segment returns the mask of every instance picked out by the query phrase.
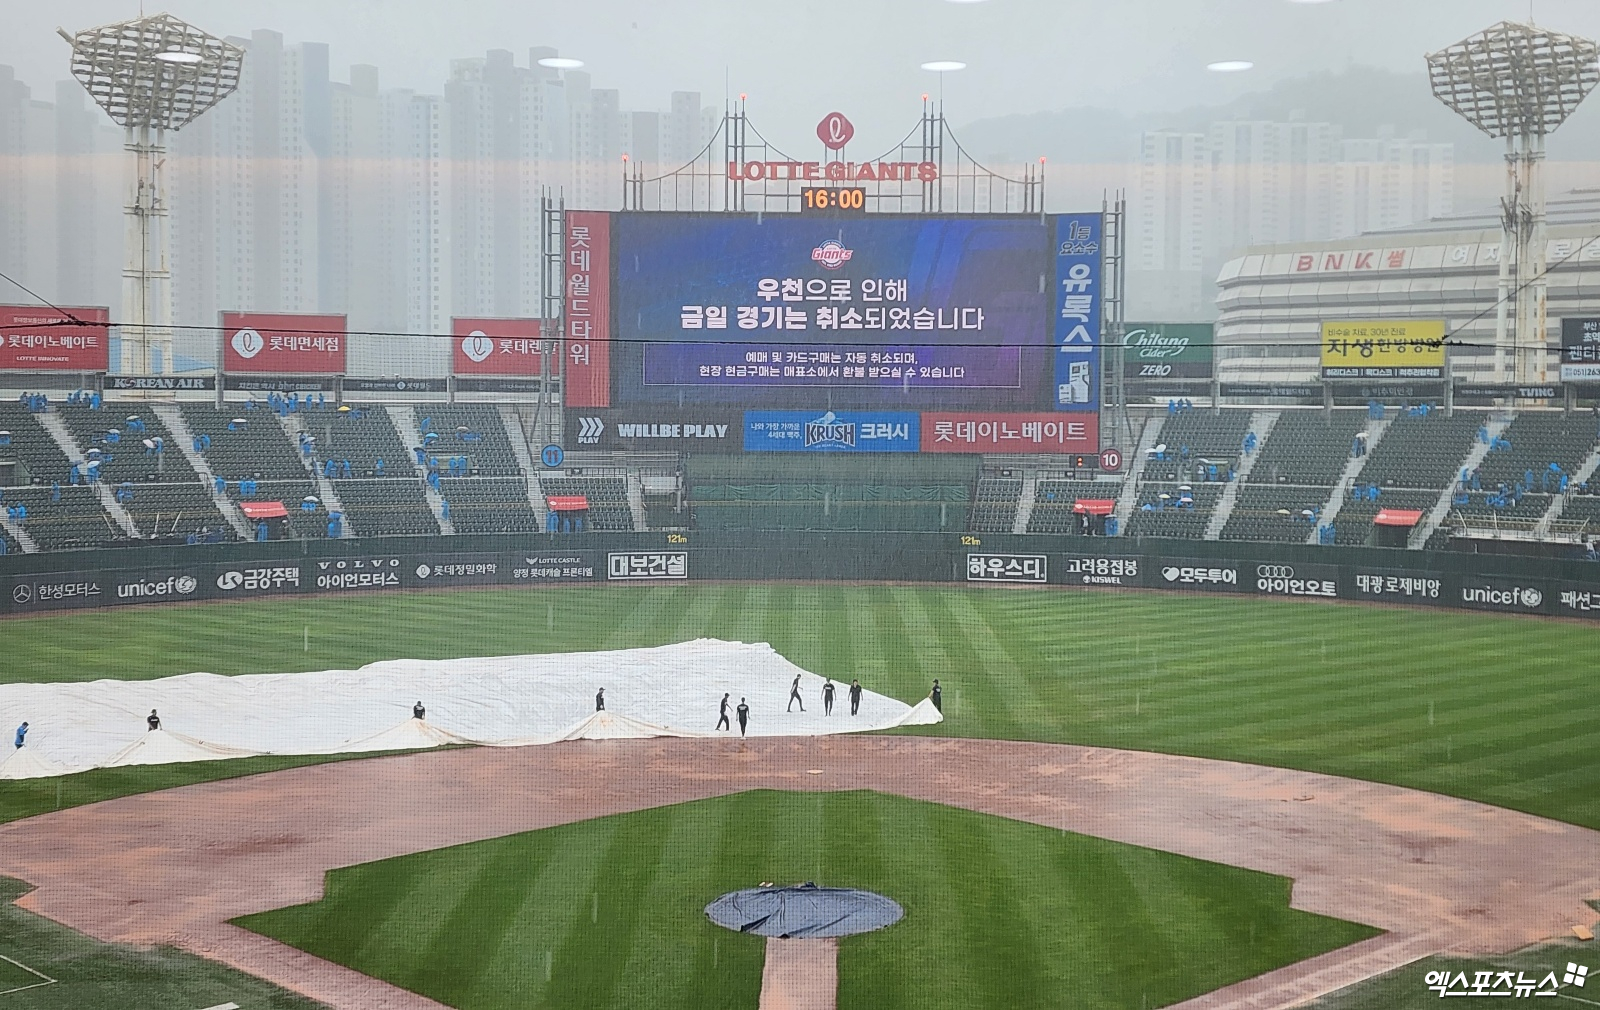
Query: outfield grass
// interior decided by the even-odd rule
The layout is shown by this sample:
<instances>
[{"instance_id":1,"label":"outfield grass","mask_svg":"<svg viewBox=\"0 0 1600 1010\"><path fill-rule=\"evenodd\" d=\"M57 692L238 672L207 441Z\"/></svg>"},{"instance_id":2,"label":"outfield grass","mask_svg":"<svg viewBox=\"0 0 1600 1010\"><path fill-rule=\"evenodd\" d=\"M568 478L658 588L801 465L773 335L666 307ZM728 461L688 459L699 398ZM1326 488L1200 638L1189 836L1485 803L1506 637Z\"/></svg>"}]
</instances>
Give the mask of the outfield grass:
<instances>
[{"instance_id":1,"label":"outfield grass","mask_svg":"<svg viewBox=\"0 0 1600 1010\"><path fill-rule=\"evenodd\" d=\"M1137 748L1313 770L1437 791L1600 828L1600 694L1587 660L1596 630L1576 623L1472 613L1179 594L809 585L681 585L414 593L119 610L1 621L6 661L0 681L148 678L201 670L223 674L351 667L391 657L433 658L635 647L708 637L767 643L808 669L913 702L936 676L945 684L947 722L920 732ZM223 762L106 776L88 772L62 800L78 802L261 768L249 762ZM0 817L53 807L54 786L0 785ZM8 727L27 714L0 712Z\"/></svg>"},{"instance_id":2,"label":"outfield grass","mask_svg":"<svg viewBox=\"0 0 1600 1010\"><path fill-rule=\"evenodd\" d=\"M0 954L50 976L56 983L0 996L0 1006L10 1010L191 1010L233 1002L248 1010L316 1010L321 1005L288 993L264 981L192 955L171 949L137 950L124 946L101 943L11 904L29 889L19 882L0 877ZM16 985L32 985L42 980L0 960L0 994Z\"/></svg>"},{"instance_id":3,"label":"outfield grass","mask_svg":"<svg viewBox=\"0 0 1600 1010\"><path fill-rule=\"evenodd\" d=\"M907 799L862 792L810 795L760 791L604 818L330 872L323 901L239 919L247 928L464 1010L555 1007L749 1008L758 1003L764 940L710 925L702 908L719 894L763 882L802 880L872 889L901 901L907 916L891 928L841 942L840 1006L910 1010L1047 1007L1131 1010L1168 1004L1376 934L1367 927L1289 909L1290 882L1283 878Z\"/></svg>"}]
</instances>

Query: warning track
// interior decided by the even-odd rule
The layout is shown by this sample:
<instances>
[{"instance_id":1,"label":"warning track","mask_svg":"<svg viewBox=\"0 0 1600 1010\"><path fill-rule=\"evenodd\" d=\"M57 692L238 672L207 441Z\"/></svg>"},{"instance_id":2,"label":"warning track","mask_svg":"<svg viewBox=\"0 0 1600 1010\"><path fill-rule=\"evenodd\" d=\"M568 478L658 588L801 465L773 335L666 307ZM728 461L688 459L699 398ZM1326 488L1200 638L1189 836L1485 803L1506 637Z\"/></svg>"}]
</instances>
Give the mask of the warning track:
<instances>
[{"instance_id":1,"label":"warning track","mask_svg":"<svg viewBox=\"0 0 1600 1010\"><path fill-rule=\"evenodd\" d=\"M330 869L570 822L758 788L799 791L873 789L1294 878L1293 907L1381 927L1387 934L1186 1002L1184 1008L1285 1007L1436 952L1497 953L1561 934L1596 917L1583 899L1600 895L1600 832L1464 800L1338 777L1212 760L1065 745L905 736L581 742L512 749L467 749L312 766L135 796L0 825L0 873L36 885L18 904L103 941L170 944L243 970L342 1010L435 1010L442 1005L228 924L230 918L319 899Z\"/></svg>"}]
</instances>

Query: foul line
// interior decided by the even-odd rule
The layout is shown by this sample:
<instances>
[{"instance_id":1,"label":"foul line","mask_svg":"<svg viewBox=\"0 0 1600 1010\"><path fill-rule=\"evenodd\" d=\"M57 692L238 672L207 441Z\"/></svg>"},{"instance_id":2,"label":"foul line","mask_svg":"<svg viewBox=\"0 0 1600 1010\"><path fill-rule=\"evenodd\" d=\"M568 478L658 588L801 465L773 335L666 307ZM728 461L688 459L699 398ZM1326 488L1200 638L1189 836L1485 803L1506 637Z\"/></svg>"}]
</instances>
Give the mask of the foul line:
<instances>
[{"instance_id":1,"label":"foul line","mask_svg":"<svg viewBox=\"0 0 1600 1010\"><path fill-rule=\"evenodd\" d=\"M45 981L1 991L0 996L8 995L27 990L55 984L59 981L54 979L35 969L4 955L0 955L0 960L3 960Z\"/></svg>"},{"instance_id":2,"label":"foul line","mask_svg":"<svg viewBox=\"0 0 1600 1010\"><path fill-rule=\"evenodd\" d=\"M1600 1002L1591 1001L1589 1000L1556 992L1553 994L1559 997L1594 1006L1600 1006Z\"/></svg>"}]
</instances>

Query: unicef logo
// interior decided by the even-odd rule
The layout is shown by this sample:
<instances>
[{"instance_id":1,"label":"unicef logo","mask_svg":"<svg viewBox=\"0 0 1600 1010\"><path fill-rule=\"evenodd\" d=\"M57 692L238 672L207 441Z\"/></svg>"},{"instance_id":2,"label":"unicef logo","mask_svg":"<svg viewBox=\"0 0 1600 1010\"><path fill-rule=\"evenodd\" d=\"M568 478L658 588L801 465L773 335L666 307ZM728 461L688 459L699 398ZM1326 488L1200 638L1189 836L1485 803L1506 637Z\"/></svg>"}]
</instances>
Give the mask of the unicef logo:
<instances>
[{"instance_id":1,"label":"unicef logo","mask_svg":"<svg viewBox=\"0 0 1600 1010\"><path fill-rule=\"evenodd\" d=\"M494 341L481 330L474 330L469 336L463 339L461 345L463 353L474 363L483 363L494 351Z\"/></svg>"},{"instance_id":2,"label":"unicef logo","mask_svg":"<svg viewBox=\"0 0 1600 1010\"><path fill-rule=\"evenodd\" d=\"M256 330L249 328L236 331L231 340L231 345L233 349L241 358L250 359L254 357L264 349L264 340Z\"/></svg>"},{"instance_id":3,"label":"unicef logo","mask_svg":"<svg viewBox=\"0 0 1600 1010\"><path fill-rule=\"evenodd\" d=\"M196 589L198 584L196 579L190 576L180 576L175 581L175 588L177 592L182 595L187 595L193 593Z\"/></svg>"},{"instance_id":4,"label":"unicef logo","mask_svg":"<svg viewBox=\"0 0 1600 1010\"><path fill-rule=\"evenodd\" d=\"M415 570L416 576L420 579L427 579L432 573L430 567L426 564L420 564Z\"/></svg>"},{"instance_id":5,"label":"unicef logo","mask_svg":"<svg viewBox=\"0 0 1600 1010\"><path fill-rule=\"evenodd\" d=\"M242 573L237 571L227 571L220 574L216 580L216 584L219 589L226 590L232 590L237 589L243 584L244 578Z\"/></svg>"},{"instance_id":6,"label":"unicef logo","mask_svg":"<svg viewBox=\"0 0 1600 1010\"><path fill-rule=\"evenodd\" d=\"M1542 605L1543 597L1542 591L1536 588L1526 588L1521 591L1522 603L1529 608L1537 608Z\"/></svg>"}]
</instances>

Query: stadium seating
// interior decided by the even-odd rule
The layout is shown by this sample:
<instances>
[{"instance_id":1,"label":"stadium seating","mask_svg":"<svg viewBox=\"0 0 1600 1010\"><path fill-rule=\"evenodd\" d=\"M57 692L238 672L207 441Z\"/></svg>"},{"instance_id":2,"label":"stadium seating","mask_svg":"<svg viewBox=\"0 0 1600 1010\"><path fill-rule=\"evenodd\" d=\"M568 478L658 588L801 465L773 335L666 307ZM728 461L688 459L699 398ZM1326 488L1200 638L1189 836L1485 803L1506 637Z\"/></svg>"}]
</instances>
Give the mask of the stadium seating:
<instances>
[{"instance_id":1,"label":"stadium seating","mask_svg":"<svg viewBox=\"0 0 1600 1010\"><path fill-rule=\"evenodd\" d=\"M1366 545L1372 533L1374 518L1381 509L1419 510L1426 513L1437 504L1439 493L1435 491L1398 490L1383 490L1377 502L1361 501L1346 501L1333 521L1336 545Z\"/></svg>"},{"instance_id":2,"label":"stadium seating","mask_svg":"<svg viewBox=\"0 0 1600 1010\"><path fill-rule=\"evenodd\" d=\"M16 461L26 470L29 482L47 484L55 482L67 483L71 464L59 446L33 415L17 402L0 403L0 431L10 431L10 446L0 446L0 461Z\"/></svg>"},{"instance_id":3,"label":"stadium seating","mask_svg":"<svg viewBox=\"0 0 1600 1010\"><path fill-rule=\"evenodd\" d=\"M1127 535L1192 539L1202 539L1207 525L1225 488L1223 483L1196 484L1189 485L1194 502L1194 508L1174 508L1184 485L1152 482L1141 486L1137 505L1130 517ZM1162 505L1162 494L1168 495L1164 508L1145 512L1143 505Z\"/></svg>"},{"instance_id":4,"label":"stadium seating","mask_svg":"<svg viewBox=\"0 0 1600 1010\"><path fill-rule=\"evenodd\" d=\"M316 453L319 463L331 460L338 464L349 460L353 477L373 477L379 475L375 465L381 460L384 464L382 476L391 479L415 480L414 453L401 440L385 410L377 407L364 407L345 411L314 412L303 415L302 422L308 432L317 438Z\"/></svg>"},{"instance_id":5,"label":"stadium seating","mask_svg":"<svg viewBox=\"0 0 1600 1010\"><path fill-rule=\"evenodd\" d=\"M1151 460L1146 463L1144 472L1146 479L1179 482L1188 480L1194 475L1189 467L1201 458L1226 463L1221 469L1234 469L1242 452L1242 443L1249 430L1251 415L1249 411L1229 410L1214 414L1206 410L1193 409L1169 416L1162 427L1160 442L1166 446L1165 460Z\"/></svg>"},{"instance_id":6,"label":"stadium seating","mask_svg":"<svg viewBox=\"0 0 1600 1010\"><path fill-rule=\"evenodd\" d=\"M1036 486L1035 497L1027 528L1028 533L1077 534L1080 520L1074 510L1075 503L1080 499L1115 499L1120 492L1120 484L1105 482L1056 480L1040 480Z\"/></svg>"},{"instance_id":7,"label":"stadium seating","mask_svg":"<svg viewBox=\"0 0 1600 1010\"><path fill-rule=\"evenodd\" d=\"M516 477L522 475L522 469L497 409L489 405L476 404L434 405L417 406L415 413L420 431L424 421L428 422L428 430L440 434L431 451L436 456L465 455L469 460L469 472L476 476L495 476Z\"/></svg>"},{"instance_id":8,"label":"stadium seating","mask_svg":"<svg viewBox=\"0 0 1600 1010\"><path fill-rule=\"evenodd\" d=\"M491 478L476 477L472 478L441 478L440 493L450 506L451 519L457 533L512 533L539 532L543 527L528 501L526 485L522 477L507 477Z\"/></svg>"},{"instance_id":9,"label":"stadium seating","mask_svg":"<svg viewBox=\"0 0 1600 1010\"><path fill-rule=\"evenodd\" d=\"M1326 503L1331 493L1331 487L1311 487L1296 485L1274 486L1247 484L1241 488L1233 510L1220 536L1222 540L1305 543L1317 524L1308 522L1300 514L1305 510L1320 510Z\"/></svg>"},{"instance_id":10,"label":"stadium seating","mask_svg":"<svg viewBox=\"0 0 1600 1010\"><path fill-rule=\"evenodd\" d=\"M1545 411L1528 411L1518 415L1500 435L1511 448L1491 450L1477 469L1478 483L1484 491L1495 490L1501 482L1510 485L1526 480L1530 470L1534 489L1543 490L1541 479L1551 463L1556 463L1569 475L1576 471L1594 448L1596 441L1596 422L1592 416L1568 416L1561 412Z\"/></svg>"},{"instance_id":11,"label":"stadium seating","mask_svg":"<svg viewBox=\"0 0 1600 1010\"><path fill-rule=\"evenodd\" d=\"M1367 419L1364 411L1335 411L1330 418L1321 411L1291 411L1283 411L1259 453L1248 478L1249 484L1283 484L1330 488L1336 484L1349 460L1356 434L1365 428Z\"/></svg>"},{"instance_id":12,"label":"stadium seating","mask_svg":"<svg viewBox=\"0 0 1600 1010\"><path fill-rule=\"evenodd\" d=\"M439 535L439 525L428 503L422 484L408 465L405 479L375 479L357 478L332 481L337 496L344 508L355 533L363 537L404 535Z\"/></svg>"},{"instance_id":13,"label":"stadium seating","mask_svg":"<svg viewBox=\"0 0 1600 1010\"><path fill-rule=\"evenodd\" d=\"M131 489L132 500L122 504L142 537L186 536L192 533L220 530L226 540L238 539L236 533L219 511L209 492L197 478L186 484L141 484Z\"/></svg>"},{"instance_id":14,"label":"stadium seating","mask_svg":"<svg viewBox=\"0 0 1600 1010\"><path fill-rule=\"evenodd\" d=\"M701 529L962 531L968 529L971 495L979 474L976 457L854 456L823 454L796 457L761 455L741 456L691 456L685 464L695 528Z\"/></svg>"},{"instance_id":15,"label":"stadium seating","mask_svg":"<svg viewBox=\"0 0 1600 1010\"><path fill-rule=\"evenodd\" d=\"M1470 449L1478 429L1487 419L1483 411L1457 411L1454 417L1447 417L1443 411L1434 410L1423 416L1403 412L1393 420L1357 476L1358 482L1386 488L1427 488L1441 490L1457 480L1461 466Z\"/></svg>"},{"instance_id":16,"label":"stadium seating","mask_svg":"<svg viewBox=\"0 0 1600 1010\"><path fill-rule=\"evenodd\" d=\"M634 528L632 513L628 503L626 482L620 477L540 477L540 486L545 496L584 496L588 502L588 529L595 531L630 531Z\"/></svg>"},{"instance_id":17,"label":"stadium seating","mask_svg":"<svg viewBox=\"0 0 1600 1010\"><path fill-rule=\"evenodd\" d=\"M324 507L308 513L300 505L307 496L319 496L318 486L301 472L301 480L284 480L262 481L257 484L255 495L244 496L236 484L229 484L228 496L236 501L280 502L285 506L292 530L298 538L324 538L327 534L327 515Z\"/></svg>"},{"instance_id":18,"label":"stadium seating","mask_svg":"<svg viewBox=\"0 0 1600 1010\"><path fill-rule=\"evenodd\" d=\"M198 480L198 476L166 427L150 408L121 402L106 405L105 409L95 410L84 404L60 406L57 412L80 447L86 451L98 447L104 455L100 472L102 480L112 484L127 482L156 483L178 483ZM164 450L158 454L149 454L141 441L157 437L163 440ZM130 419L136 419L145 428L141 434L129 428ZM118 442L107 441L111 430L118 432Z\"/></svg>"},{"instance_id":19,"label":"stadium seating","mask_svg":"<svg viewBox=\"0 0 1600 1010\"><path fill-rule=\"evenodd\" d=\"M42 551L82 549L93 547L109 541L124 539L126 535L105 512L93 487L67 485L60 488L61 501L51 502L52 490L48 487L6 488L4 502L8 505L22 504L26 506L28 515L21 525Z\"/></svg>"},{"instance_id":20,"label":"stadium seating","mask_svg":"<svg viewBox=\"0 0 1600 1010\"><path fill-rule=\"evenodd\" d=\"M244 478L254 478L261 481L302 480L307 476L307 470L294 445L274 415L262 410L242 412L233 406L220 410L212 406L184 403L181 407L184 420L195 436L205 435L212 439L204 457L215 475L231 482ZM228 426L235 418L246 422L230 431Z\"/></svg>"},{"instance_id":21,"label":"stadium seating","mask_svg":"<svg viewBox=\"0 0 1600 1010\"><path fill-rule=\"evenodd\" d=\"M1010 532L1014 525L1024 481L1019 478L993 477L986 476L979 479L973 503L969 528L974 532L986 532L993 533Z\"/></svg>"}]
</instances>

